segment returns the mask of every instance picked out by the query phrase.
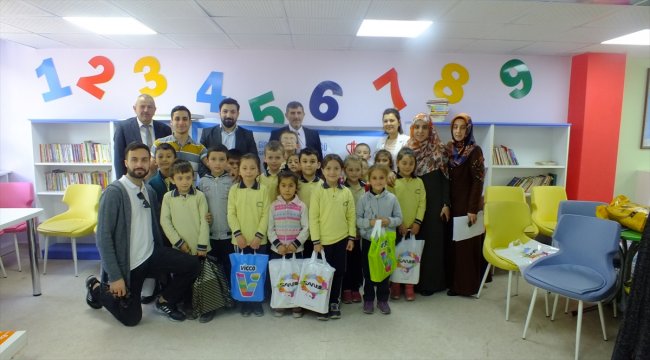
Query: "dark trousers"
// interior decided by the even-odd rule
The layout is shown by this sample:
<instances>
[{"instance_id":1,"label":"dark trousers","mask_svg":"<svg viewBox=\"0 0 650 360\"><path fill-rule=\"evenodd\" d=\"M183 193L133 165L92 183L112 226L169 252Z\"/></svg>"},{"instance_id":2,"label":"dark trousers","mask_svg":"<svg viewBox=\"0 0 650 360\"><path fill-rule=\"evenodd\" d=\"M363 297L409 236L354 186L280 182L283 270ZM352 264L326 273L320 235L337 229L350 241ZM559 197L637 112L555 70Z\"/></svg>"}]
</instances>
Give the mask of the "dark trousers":
<instances>
[{"instance_id":1,"label":"dark trousers","mask_svg":"<svg viewBox=\"0 0 650 360\"><path fill-rule=\"evenodd\" d=\"M362 243L362 255L364 286L364 293L363 295L364 301L374 301L376 295L377 301L388 301L390 292L389 285L389 277L380 282L373 282L370 277L368 257L369 249L372 242L366 239L362 239L360 242Z\"/></svg>"},{"instance_id":2,"label":"dark trousers","mask_svg":"<svg viewBox=\"0 0 650 360\"><path fill-rule=\"evenodd\" d=\"M118 320L126 326L136 326L142 318L142 308L140 299L143 283L146 278L172 273L173 277L162 291L161 296L172 305L178 303L187 292L200 272L200 265L196 256L189 255L168 247L158 247L144 263L130 271L129 279L128 294L127 298L117 299L108 291L97 289L101 303Z\"/></svg>"},{"instance_id":3,"label":"dark trousers","mask_svg":"<svg viewBox=\"0 0 650 360\"><path fill-rule=\"evenodd\" d=\"M343 290L349 290L353 292L358 292L363 282L362 266L361 253L360 245L361 241L355 241L355 245L352 251L347 252L346 269L346 273L343 282Z\"/></svg>"},{"instance_id":4,"label":"dark trousers","mask_svg":"<svg viewBox=\"0 0 650 360\"><path fill-rule=\"evenodd\" d=\"M347 252L346 248L347 244L347 239L343 239L336 243L323 246L327 262L335 269L331 287L329 304L340 303L340 298L343 280L346 272L346 262Z\"/></svg>"},{"instance_id":5,"label":"dark trousers","mask_svg":"<svg viewBox=\"0 0 650 360\"><path fill-rule=\"evenodd\" d=\"M222 265L224 270L224 274L226 277L228 283L230 284L230 279L231 265L229 255L234 252L234 245L232 244L230 239L221 239L223 240L210 239L210 243L211 249L208 254L208 255L216 258L218 263Z\"/></svg>"}]
</instances>

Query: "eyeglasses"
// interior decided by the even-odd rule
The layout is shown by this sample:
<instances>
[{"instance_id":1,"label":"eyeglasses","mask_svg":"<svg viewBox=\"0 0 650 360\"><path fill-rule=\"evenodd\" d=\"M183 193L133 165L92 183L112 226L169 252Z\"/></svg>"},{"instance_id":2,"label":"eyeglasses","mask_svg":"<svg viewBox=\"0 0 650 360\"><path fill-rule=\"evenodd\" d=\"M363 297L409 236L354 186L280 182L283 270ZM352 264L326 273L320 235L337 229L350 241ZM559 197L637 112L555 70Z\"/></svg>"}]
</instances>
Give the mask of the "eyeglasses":
<instances>
[{"instance_id":1,"label":"eyeglasses","mask_svg":"<svg viewBox=\"0 0 650 360\"><path fill-rule=\"evenodd\" d=\"M145 208L149 208L151 207L149 202L147 201L142 192L139 192L137 195L138 199L142 200L144 209Z\"/></svg>"}]
</instances>

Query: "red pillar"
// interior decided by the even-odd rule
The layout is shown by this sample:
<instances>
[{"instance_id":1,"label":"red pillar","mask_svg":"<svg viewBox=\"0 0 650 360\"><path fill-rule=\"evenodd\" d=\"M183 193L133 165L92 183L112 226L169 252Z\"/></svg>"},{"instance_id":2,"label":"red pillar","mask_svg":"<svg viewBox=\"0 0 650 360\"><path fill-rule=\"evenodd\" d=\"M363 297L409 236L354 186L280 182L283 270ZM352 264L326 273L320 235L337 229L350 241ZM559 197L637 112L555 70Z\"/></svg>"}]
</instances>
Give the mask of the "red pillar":
<instances>
[{"instance_id":1,"label":"red pillar","mask_svg":"<svg viewBox=\"0 0 650 360\"><path fill-rule=\"evenodd\" d=\"M615 179L625 74L626 54L586 53L572 57L568 115L567 122L571 124L566 190L569 199L577 200L610 201L613 197Z\"/></svg>"}]
</instances>

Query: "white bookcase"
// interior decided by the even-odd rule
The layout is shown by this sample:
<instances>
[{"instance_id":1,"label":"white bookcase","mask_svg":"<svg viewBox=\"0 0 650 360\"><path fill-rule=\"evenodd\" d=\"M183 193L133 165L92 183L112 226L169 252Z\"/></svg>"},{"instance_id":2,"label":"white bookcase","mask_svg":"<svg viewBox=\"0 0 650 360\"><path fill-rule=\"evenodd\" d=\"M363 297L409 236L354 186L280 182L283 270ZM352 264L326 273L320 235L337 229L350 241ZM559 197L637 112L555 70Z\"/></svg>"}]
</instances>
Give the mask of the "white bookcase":
<instances>
[{"instance_id":1,"label":"white bookcase","mask_svg":"<svg viewBox=\"0 0 650 360\"><path fill-rule=\"evenodd\" d=\"M485 186L498 185L507 185L513 177L532 176L553 173L556 177L556 186L566 186L568 154L570 129L570 124L522 123L474 123L474 136L477 143L482 149L485 160L486 171ZM492 147L503 145L513 150L520 165L493 165ZM444 143L451 140L450 123L434 123ZM554 165L538 165L537 162L550 162Z\"/></svg>"}]
</instances>

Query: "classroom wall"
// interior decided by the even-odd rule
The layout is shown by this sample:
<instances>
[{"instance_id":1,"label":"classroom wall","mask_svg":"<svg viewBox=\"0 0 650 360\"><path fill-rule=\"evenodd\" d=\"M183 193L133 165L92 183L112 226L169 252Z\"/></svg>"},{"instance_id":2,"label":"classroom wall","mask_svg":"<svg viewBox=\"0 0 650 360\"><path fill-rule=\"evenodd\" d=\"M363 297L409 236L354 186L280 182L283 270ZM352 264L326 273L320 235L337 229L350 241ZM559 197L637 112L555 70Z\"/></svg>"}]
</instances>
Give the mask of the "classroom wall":
<instances>
[{"instance_id":1,"label":"classroom wall","mask_svg":"<svg viewBox=\"0 0 650 360\"><path fill-rule=\"evenodd\" d=\"M647 73L650 66L650 57L635 57L629 56L627 60L623 104L621 119L615 187L614 195L623 194L639 202L650 204L647 194L650 188L650 183L646 183L643 187L637 186L637 172L650 172L650 149L640 149L641 131L643 125L644 105L646 95Z\"/></svg>"}]
</instances>

